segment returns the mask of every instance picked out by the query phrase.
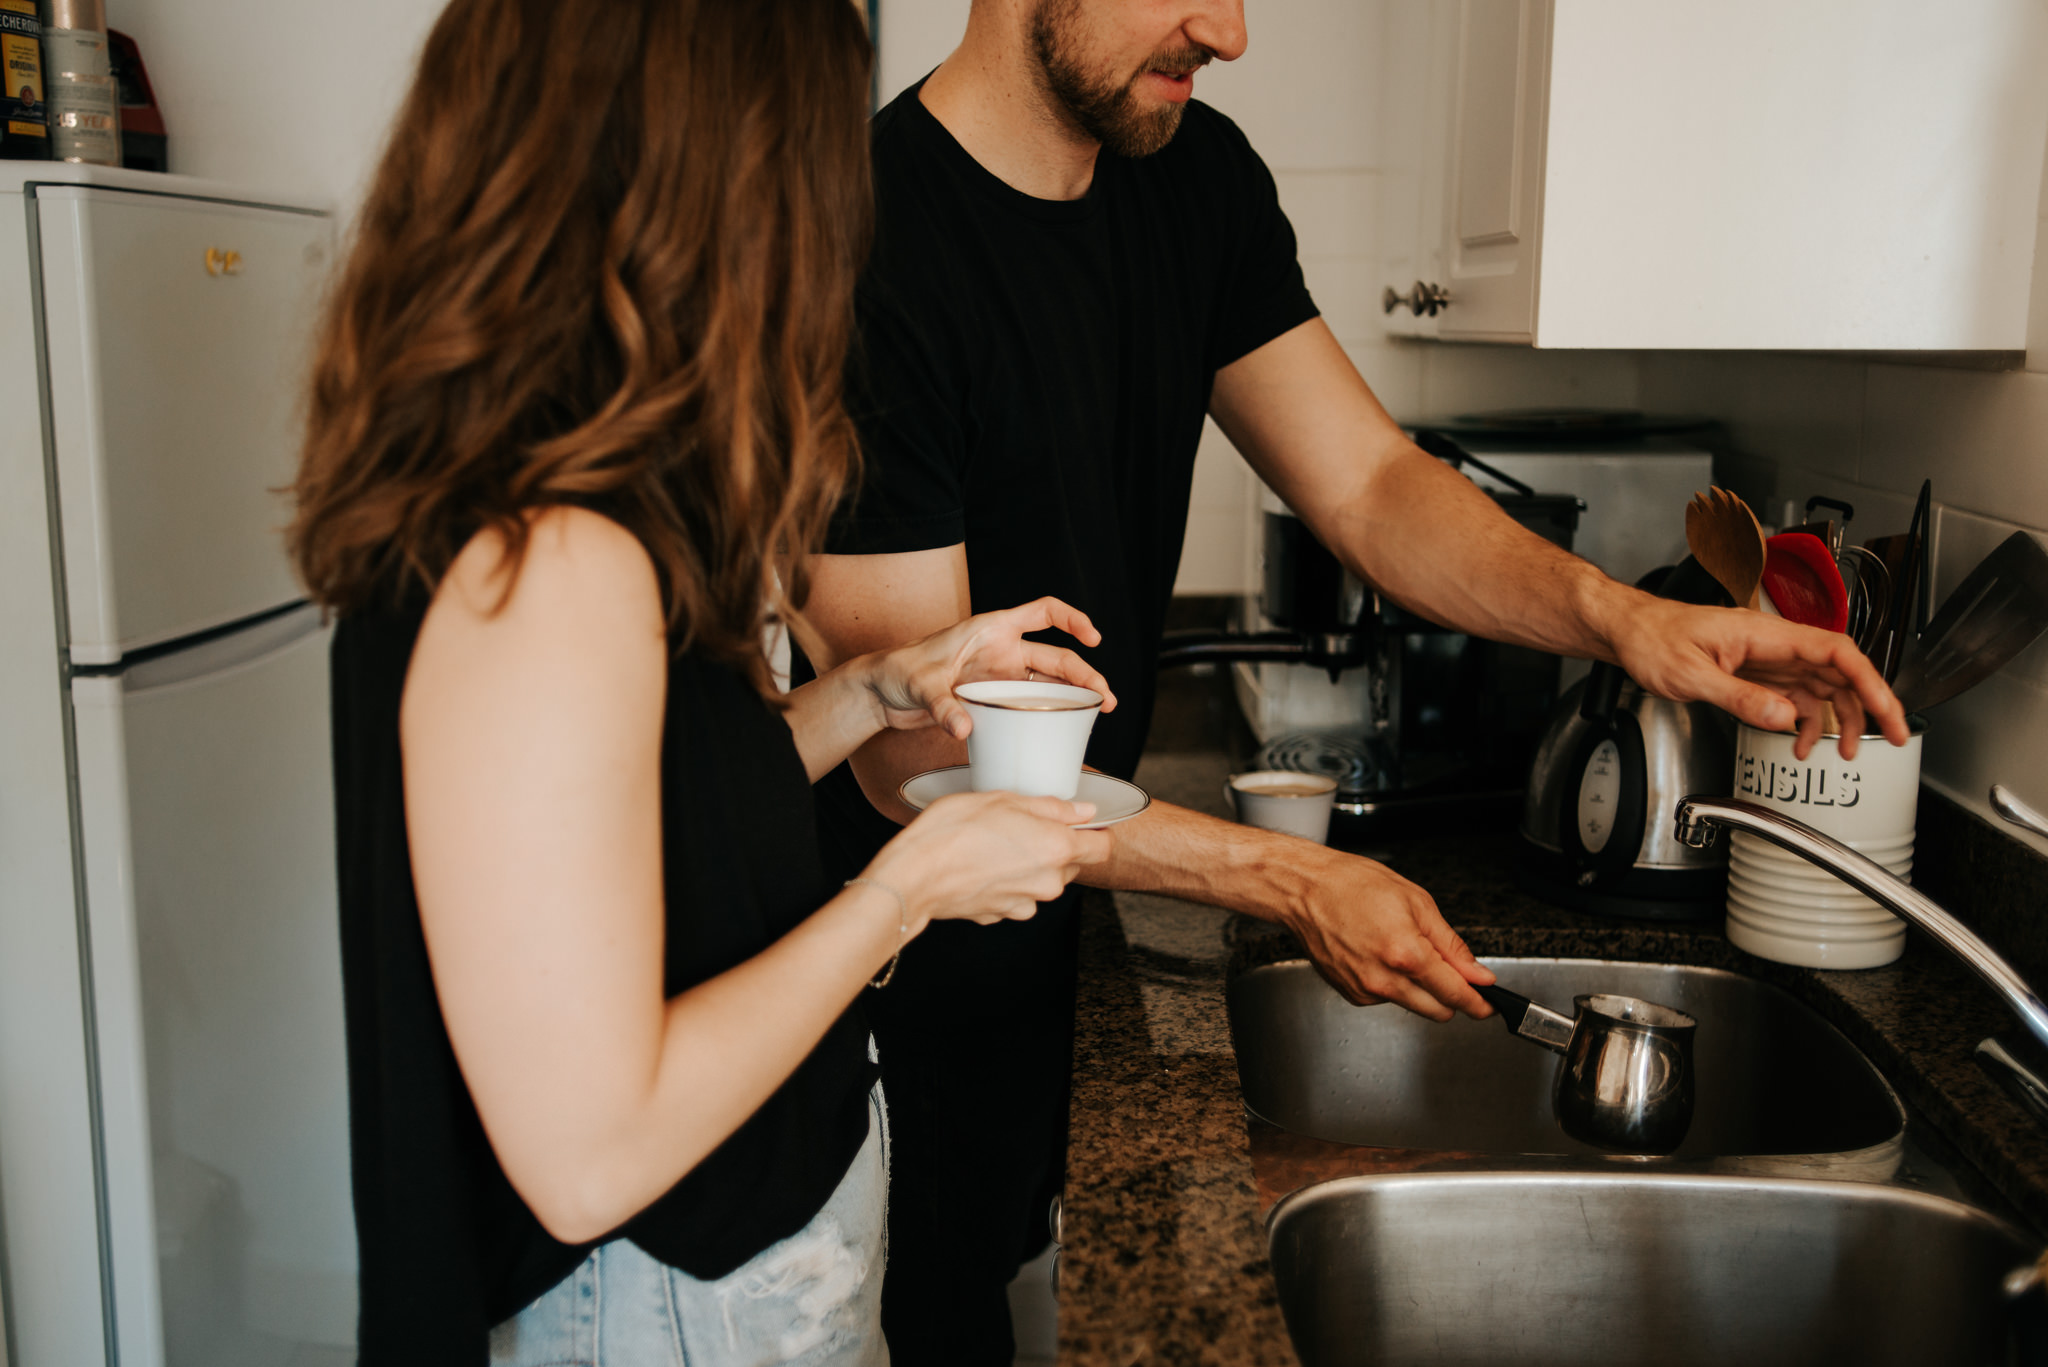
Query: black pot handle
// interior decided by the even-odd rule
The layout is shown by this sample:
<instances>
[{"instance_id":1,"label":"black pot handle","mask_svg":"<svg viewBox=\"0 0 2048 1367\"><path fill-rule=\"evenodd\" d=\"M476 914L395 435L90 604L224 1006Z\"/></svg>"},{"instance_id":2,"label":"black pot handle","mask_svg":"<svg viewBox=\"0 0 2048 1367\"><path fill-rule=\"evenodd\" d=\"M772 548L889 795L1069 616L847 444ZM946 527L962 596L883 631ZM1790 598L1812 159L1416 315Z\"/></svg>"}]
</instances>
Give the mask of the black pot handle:
<instances>
[{"instance_id":1,"label":"black pot handle","mask_svg":"<svg viewBox=\"0 0 2048 1367\"><path fill-rule=\"evenodd\" d=\"M1816 495L1807 499L1804 506L1805 513L1810 518L1816 508L1825 508L1841 513L1844 526L1853 520L1854 514L1853 505L1830 497Z\"/></svg>"},{"instance_id":2,"label":"black pot handle","mask_svg":"<svg viewBox=\"0 0 2048 1367\"><path fill-rule=\"evenodd\" d=\"M1488 985L1475 985L1475 991L1492 1006L1501 1017L1511 1034L1518 1031L1532 1003L1531 999L1496 984Z\"/></svg>"},{"instance_id":3,"label":"black pot handle","mask_svg":"<svg viewBox=\"0 0 2048 1367\"><path fill-rule=\"evenodd\" d=\"M1416 429L1411 439L1423 451L1450 464L1454 470L1468 465L1523 497L1533 497L1536 491L1529 485L1474 456L1445 434L1431 429Z\"/></svg>"}]
</instances>

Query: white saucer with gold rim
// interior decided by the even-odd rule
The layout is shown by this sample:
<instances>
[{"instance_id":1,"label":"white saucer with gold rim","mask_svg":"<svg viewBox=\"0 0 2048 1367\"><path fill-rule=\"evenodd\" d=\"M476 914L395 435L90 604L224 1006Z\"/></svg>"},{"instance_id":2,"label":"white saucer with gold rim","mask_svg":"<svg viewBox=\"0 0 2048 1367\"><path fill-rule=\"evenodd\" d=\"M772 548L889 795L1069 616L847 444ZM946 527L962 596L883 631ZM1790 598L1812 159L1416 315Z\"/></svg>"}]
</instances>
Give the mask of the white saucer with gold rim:
<instances>
[{"instance_id":1,"label":"white saucer with gold rim","mask_svg":"<svg viewBox=\"0 0 2048 1367\"><path fill-rule=\"evenodd\" d=\"M1147 809L1151 801L1149 794L1133 783L1097 772L1083 771L1074 801L1092 802L1097 810L1093 821L1080 825L1075 829L1100 829L1133 818ZM905 781L899 788L899 795L906 805L919 812L942 797L971 791L970 766L962 764L923 772Z\"/></svg>"}]
</instances>

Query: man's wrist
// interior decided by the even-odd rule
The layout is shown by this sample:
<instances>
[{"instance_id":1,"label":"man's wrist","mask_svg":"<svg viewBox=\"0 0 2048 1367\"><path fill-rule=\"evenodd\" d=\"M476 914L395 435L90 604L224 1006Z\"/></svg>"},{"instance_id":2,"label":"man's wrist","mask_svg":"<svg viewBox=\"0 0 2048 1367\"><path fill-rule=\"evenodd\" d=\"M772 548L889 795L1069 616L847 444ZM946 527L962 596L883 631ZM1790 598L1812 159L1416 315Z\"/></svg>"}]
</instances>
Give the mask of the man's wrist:
<instances>
[{"instance_id":1,"label":"man's wrist","mask_svg":"<svg viewBox=\"0 0 2048 1367\"><path fill-rule=\"evenodd\" d=\"M1628 628L1627 624L1646 595L1630 586L1623 585L1589 566L1573 586L1569 599L1583 637L1584 653L1587 658L1619 663L1621 652L1619 646Z\"/></svg>"},{"instance_id":2,"label":"man's wrist","mask_svg":"<svg viewBox=\"0 0 2048 1367\"><path fill-rule=\"evenodd\" d=\"M1315 890L1326 881L1325 875L1333 861L1346 857L1323 845L1249 826L1238 826L1238 836L1228 843L1223 863L1238 894L1224 899L1231 909L1296 930L1314 915Z\"/></svg>"}]
</instances>

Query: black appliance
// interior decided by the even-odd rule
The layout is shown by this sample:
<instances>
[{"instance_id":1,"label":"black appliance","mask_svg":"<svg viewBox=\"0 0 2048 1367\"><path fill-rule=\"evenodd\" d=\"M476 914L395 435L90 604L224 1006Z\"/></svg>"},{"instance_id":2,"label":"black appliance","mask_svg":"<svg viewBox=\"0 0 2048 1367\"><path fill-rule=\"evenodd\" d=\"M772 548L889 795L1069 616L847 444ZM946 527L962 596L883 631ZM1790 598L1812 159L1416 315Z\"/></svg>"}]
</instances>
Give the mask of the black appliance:
<instances>
[{"instance_id":1,"label":"black appliance","mask_svg":"<svg viewBox=\"0 0 2048 1367\"><path fill-rule=\"evenodd\" d=\"M1345 669L1367 669L1372 704L1355 731L1279 736L1263 747L1260 766L1330 774L1340 782L1331 842L1350 843L1448 819L1509 828L1519 810L1532 759L1559 691L1559 656L1454 632L1386 601L1348 572L1297 516L1271 511L1263 519L1264 580L1259 601L1269 631L1169 633L1162 650L1161 665L1208 661L1304 663L1328 669L1333 680ZM1470 464L1515 491L1492 495L1508 515L1553 543L1569 550L1582 506L1576 496L1540 493L1493 471L1438 433L1416 432L1418 446L1456 465Z\"/></svg>"}]
</instances>

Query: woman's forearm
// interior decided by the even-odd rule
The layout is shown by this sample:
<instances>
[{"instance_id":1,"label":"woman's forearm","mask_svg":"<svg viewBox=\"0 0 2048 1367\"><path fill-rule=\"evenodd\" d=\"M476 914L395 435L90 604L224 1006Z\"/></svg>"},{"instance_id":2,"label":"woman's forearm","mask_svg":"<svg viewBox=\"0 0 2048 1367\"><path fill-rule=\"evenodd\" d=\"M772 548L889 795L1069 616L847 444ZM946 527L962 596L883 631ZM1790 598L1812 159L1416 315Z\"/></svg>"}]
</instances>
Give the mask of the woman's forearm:
<instances>
[{"instance_id":1,"label":"woman's forearm","mask_svg":"<svg viewBox=\"0 0 2048 1367\"><path fill-rule=\"evenodd\" d=\"M847 759L854 751L885 728L883 712L869 681L873 656L862 656L849 660L788 694L784 715L810 779L815 782Z\"/></svg>"},{"instance_id":2,"label":"woman's forearm","mask_svg":"<svg viewBox=\"0 0 2048 1367\"><path fill-rule=\"evenodd\" d=\"M592 1068L579 1079L559 1079L559 1102L545 1131L491 1137L515 1186L552 1236L576 1244L608 1234L661 1196L737 1130L795 1070L864 985L901 946L903 921L896 898L884 888L856 885L845 890L761 954L670 999L648 1025L656 1037L620 1052L648 1059L645 1072Z\"/></svg>"}]
</instances>

